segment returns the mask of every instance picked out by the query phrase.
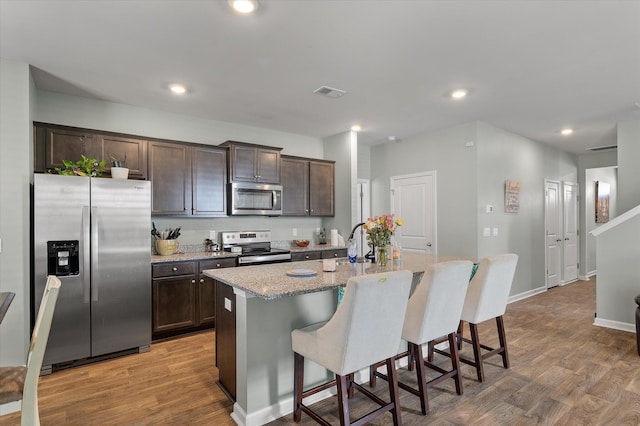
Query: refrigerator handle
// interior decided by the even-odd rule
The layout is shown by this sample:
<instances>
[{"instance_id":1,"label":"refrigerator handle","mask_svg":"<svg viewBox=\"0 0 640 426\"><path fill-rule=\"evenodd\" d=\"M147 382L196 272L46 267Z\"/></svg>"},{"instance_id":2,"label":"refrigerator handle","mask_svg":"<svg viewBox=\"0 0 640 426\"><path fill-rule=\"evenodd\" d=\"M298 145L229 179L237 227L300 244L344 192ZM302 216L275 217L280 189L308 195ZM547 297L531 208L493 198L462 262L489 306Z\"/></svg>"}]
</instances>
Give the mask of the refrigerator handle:
<instances>
[{"instance_id":1,"label":"refrigerator handle","mask_svg":"<svg viewBox=\"0 0 640 426\"><path fill-rule=\"evenodd\" d=\"M91 262L92 268L91 272L92 276L91 285L91 301L98 301L99 294L98 293L98 285L99 281L98 266L99 265L98 252L99 245L98 238L99 233L98 214L97 207L91 207Z\"/></svg>"},{"instance_id":2,"label":"refrigerator handle","mask_svg":"<svg viewBox=\"0 0 640 426\"><path fill-rule=\"evenodd\" d=\"M90 295L89 293L90 287L90 235L89 231L90 227L89 210L89 206L82 206L82 223L81 225L83 238L82 245L83 266L82 275L83 297L83 303L89 303Z\"/></svg>"}]
</instances>

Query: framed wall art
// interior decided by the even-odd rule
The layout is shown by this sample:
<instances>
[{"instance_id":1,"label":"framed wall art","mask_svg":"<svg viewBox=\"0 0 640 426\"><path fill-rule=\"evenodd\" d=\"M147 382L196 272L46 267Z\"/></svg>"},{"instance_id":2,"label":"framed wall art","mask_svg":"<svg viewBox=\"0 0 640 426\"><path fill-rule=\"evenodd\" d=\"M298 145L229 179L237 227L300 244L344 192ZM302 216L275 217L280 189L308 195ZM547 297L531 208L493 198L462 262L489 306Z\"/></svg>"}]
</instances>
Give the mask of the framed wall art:
<instances>
[{"instance_id":1,"label":"framed wall art","mask_svg":"<svg viewBox=\"0 0 640 426\"><path fill-rule=\"evenodd\" d=\"M505 185L505 212L512 213L518 213L520 204L520 189L521 185L519 181L506 180Z\"/></svg>"}]
</instances>

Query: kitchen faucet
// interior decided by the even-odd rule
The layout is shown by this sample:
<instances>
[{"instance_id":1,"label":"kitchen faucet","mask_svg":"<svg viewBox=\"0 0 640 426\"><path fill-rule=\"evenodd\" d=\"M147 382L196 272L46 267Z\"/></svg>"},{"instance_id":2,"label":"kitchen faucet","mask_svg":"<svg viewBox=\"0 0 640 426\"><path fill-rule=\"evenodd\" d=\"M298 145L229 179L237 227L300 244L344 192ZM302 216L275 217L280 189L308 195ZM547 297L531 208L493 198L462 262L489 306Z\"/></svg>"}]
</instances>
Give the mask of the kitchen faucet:
<instances>
[{"instance_id":1,"label":"kitchen faucet","mask_svg":"<svg viewBox=\"0 0 640 426\"><path fill-rule=\"evenodd\" d=\"M370 259L373 263L373 259L375 258L375 251L373 246L372 244L370 251L363 256L367 259ZM352 240L354 236L355 231L360 227L364 225L365 225L366 222L362 222L354 226L349 236L348 240Z\"/></svg>"}]
</instances>

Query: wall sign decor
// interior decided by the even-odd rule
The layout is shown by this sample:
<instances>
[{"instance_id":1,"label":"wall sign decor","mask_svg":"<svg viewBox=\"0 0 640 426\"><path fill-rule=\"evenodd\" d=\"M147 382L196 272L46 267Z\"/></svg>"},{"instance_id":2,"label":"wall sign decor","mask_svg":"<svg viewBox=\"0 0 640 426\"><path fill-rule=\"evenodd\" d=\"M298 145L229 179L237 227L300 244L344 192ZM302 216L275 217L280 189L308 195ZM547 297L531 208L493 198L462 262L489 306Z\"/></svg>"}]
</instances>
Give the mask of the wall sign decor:
<instances>
[{"instance_id":1,"label":"wall sign decor","mask_svg":"<svg viewBox=\"0 0 640 426\"><path fill-rule=\"evenodd\" d=\"M607 183L599 181L595 181L595 192L596 196L595 211L595 223L605 223L609 221L609 213L610 191L610 185Z\"/></svg>"},{"instance_id":2,"label":"wall sign decor","mask_svg":"<svg viewBox=\"0 0 640 426\"><path fill-rule=\"evenodd\" d=\"M518 181L506 180L505 185L505 212L513 213L517 213L519 211L520 201L520 193L521 183Z\"/></svg>"}]
</instances>

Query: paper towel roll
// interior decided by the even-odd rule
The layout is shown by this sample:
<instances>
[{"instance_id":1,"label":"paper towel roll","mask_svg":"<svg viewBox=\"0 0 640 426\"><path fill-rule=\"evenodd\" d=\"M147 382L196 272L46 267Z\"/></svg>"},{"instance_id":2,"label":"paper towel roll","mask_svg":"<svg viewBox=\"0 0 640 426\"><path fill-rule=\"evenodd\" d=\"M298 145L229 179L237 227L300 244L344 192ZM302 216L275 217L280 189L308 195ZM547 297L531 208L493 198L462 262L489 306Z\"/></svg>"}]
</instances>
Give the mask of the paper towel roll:
<instances>
[{"instance_id":1,"label":"paper towel roll","mask_svg":"<svg viewBox=\"0 0 640 426\"><path fill-rule=\"evenodd\" d=\"M337 229L331 229L330 234L330 244L333 246L338 246L338 233Z\"/></svg>"}]
</instances>

